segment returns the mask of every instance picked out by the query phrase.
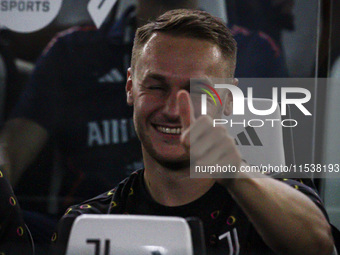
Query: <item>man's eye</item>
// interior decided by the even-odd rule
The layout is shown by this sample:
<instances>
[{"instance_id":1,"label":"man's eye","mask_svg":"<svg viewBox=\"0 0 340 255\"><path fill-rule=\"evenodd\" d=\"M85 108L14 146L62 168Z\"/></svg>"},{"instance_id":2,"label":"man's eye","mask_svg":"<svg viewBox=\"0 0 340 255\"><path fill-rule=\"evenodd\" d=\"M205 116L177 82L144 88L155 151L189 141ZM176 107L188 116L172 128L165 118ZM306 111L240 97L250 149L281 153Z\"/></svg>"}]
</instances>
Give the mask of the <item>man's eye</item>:
<instances>
[{"instance_id":1,"label":"man's eye","mask_svg":"<svg viewBox=\"0 0 340 255\"><path fill-rule=\"evenodd\" d=\"M164 87L160 86L150 86L149 89L152 90L164 90Z\"/></svg>"}]
</instances>

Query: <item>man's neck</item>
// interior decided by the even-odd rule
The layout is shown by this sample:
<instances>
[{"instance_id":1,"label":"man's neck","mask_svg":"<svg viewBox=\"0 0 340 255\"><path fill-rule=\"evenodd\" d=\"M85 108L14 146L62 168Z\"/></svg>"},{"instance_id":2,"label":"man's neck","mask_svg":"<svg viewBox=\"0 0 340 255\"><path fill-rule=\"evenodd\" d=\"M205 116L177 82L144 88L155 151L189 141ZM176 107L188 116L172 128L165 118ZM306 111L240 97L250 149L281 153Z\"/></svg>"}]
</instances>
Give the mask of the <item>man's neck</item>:
<instances>
[{"instance_id":1,"label":"man's neck","mask_svg":"<svg viewBox=\"0 0 340 255\"><path fill-rule=\"evenodd\" d=\"M154 20L159 16L167 11L174 9L178 9L182 8L187 9L197 9L198 7L198 0L178 0L174 1L164 0L139 0L137 6L137 27L139 27L145 24L150 20Z\"/></svg>"},{"instance_id":2,"label":"man's neck","mask_svg":"<svg viewBox=\"0 0 340 255\"><path fill-rule=\"evenodd\" d=\"M201 197L214 185L215 181L209 178L204 179L190 178L190 168L182 169L170 169L163 166L150 157L147 153L143 153L145 169L144 174L144 179L146 187L154 200L159 203L166 206L179 206L187 204Z\"/></svg>"}]
</instances>

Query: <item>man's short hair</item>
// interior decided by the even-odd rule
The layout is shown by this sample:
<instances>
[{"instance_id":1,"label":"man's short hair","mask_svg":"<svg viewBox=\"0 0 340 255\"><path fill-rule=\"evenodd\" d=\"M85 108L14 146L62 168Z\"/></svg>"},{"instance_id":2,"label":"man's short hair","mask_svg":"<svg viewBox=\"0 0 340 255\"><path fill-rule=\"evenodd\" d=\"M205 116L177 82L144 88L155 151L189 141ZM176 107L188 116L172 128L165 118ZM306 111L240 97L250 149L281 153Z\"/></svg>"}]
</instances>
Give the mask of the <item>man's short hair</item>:
<instances>
[{"instance_id":1,"label":"man's short hair","mask_svg":"<svg viewBox=\"0 0 340 255\"><path fill-rule=\"evenodd\" d=\"M235 66L236 58L237 45L230 31L226 26L224 22L218 18L211 15L205 11L185 9L178 9L169 11L160 16L155 20L137 29L132 52L132 56L131 65L133 70L134 68L138 57L139 57L141 49L154 33L159 32L172 35L205 40L217 45L220 49L224 58L229 61L233 65Z\"/></svg>"}]
</instances>

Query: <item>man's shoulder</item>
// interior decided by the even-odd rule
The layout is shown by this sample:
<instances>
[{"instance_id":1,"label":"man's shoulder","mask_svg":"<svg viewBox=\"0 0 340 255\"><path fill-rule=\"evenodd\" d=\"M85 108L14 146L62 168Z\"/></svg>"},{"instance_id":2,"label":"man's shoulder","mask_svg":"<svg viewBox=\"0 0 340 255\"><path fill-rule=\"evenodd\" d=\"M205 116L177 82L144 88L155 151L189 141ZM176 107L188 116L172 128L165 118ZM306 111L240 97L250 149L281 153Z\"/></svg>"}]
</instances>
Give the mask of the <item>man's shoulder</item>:
<instances>
[{"instance_id":1,"label":"man's shoulder","mask_svg":"<svg viewBox=\"0 0 340 255\"><path fill-rule=\"evenodd\" d=\"M294 188L295 189L299 190L307 195L311 197L314 197L320 200L321 200L317 190L312 179L306 178L293 179L285 178L280 178L279 180Z\"/></svg>"},{"instance_id":2,"label":"man's shoulder","mask_svg":"<svg viewBox=\"0 0 340 255\"><path fill-rule=\"evenodd\" d=\"M48 55L48 54L52 49L61 48L65 51L67 51L71 54L77 55L78 52L94 52L99 49L107 49L112 50L116 47L123 47L123 42L121 33L108 34L104 29L98 29L93 26L75 26L63 31L56 34L47 45L43 51L42 56ZM111 47L104 47L109 45Z\"/></svg>"},{"instance_id":3,"label":"man's shoulder","mask_svg":"<svg viewBox=\"0 0 340 255\"><path fill-rule=\"evenodd\" d=\"M115 194L116 188L101 194L95 197L85 201L79 204L74 205L70 207L66 210L65 215L73 215L78 216L84 214L107 214L110 203L114 194Z\"/></svg>"},{"instance_id":4,"label":"man's shoulder","mask_svg":"<svg viewBox=\"0 0 340 255\"><path fill-rule=\"evenodd\" d=\"M230 30L238 44L238 47L241 49L247 48L252 49L253 47L257 48L261 47L269 51L273 52L275 57L279 57L281 55L281 51L280 47L276 41L271 37L267 34L262 31L253 30L240 26L233 24L235 25L230 25Z\"/></svg>"},{"instance_id":5,"label":"man's shoulder","mask_svg":"<svg viewBox=\"0 0 340 255\"><path fill-rule=\"evenodd\" d=\"M43 56L47 54L53 48L57 47L61 45L64 45L68 47L86 45L90 45L100 41L104 39L103 35L100 32L100 31L93 26L75 26L70 28L69 28L56 34L47 45L44 50L42 54Z\"/></svg>"},{"instance_id":6,"label":"man's shoulder","mask_svg":"<svg viewBox=\"0 0 340 255\"><path fill-rule=\"evenodd\" d=\"M65 216L69 215L78 216L84 214L99 214L120 213L123 209L123 205L126 197L130 194L133 189L134 184L137 180L139 175L142 174L142 169L134 172L128 177L122 181L114 188L93 198L92 198L81 203L70 207L66 211Z\"/></svg>"}]
</instances>

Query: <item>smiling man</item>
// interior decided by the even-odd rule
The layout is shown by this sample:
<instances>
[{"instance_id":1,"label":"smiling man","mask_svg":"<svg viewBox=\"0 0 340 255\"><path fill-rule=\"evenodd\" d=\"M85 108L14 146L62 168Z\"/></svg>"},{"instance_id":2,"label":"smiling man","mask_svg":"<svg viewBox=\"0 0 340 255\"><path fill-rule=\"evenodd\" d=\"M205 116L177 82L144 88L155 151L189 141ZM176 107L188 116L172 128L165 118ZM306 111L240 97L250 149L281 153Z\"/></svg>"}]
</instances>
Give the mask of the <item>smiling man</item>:
<instances>
[{"instance_id":1,"label":"smiling man","mask_svg":"<svg viewBox=\"0 0 340 255\"><path fill-rule=\"evenodd\" d=\"M209 77L232 78L235 70L236 44L229 31L224 24L205 12L189 10L174 10L166 13L153 22L137 29L133 50L131 66L126 84L127 100L128 104L134 107L133 118L137 134L142 144L143 158L145 168L137 171L111 191L68 209L59 226L59 234L53 238L56 242L55 254L64 253L70 229L68 222L82 214L127 214L176 216L185 217L195 216L202 220L204 226L205 238L209 254L331 254L333 250L333 242L326 214L316 193L301 183L290 180L283 182L269 178L254 178L260 176L237 173L233 178L220 179L206 178L196 179L190 178L190 162L212 161L221 165L240 167L243 162L233 140L224 127L213 127L212 118L220 114L222 109L226 115L231 112L232 98L227 90L223 92L224 109L207 108L209 115L200 116L188 93L191 78L208 79Z\"/></svg>"}]
</instances>

